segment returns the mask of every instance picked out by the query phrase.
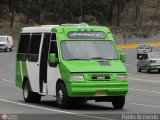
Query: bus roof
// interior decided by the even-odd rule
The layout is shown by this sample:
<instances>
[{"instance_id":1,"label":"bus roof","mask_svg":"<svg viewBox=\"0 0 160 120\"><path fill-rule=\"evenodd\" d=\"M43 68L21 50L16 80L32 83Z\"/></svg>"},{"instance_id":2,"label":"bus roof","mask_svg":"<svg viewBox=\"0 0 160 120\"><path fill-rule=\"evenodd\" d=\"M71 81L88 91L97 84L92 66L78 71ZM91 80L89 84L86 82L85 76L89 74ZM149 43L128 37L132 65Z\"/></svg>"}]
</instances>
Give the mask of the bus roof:
<instances>
[{"instance_id":1,"label":"bus roof","mask_svg":"<svg viewBox=\"0 0 160 120\"><path fill-rule=\"evenodd\" d=\"M0 37L11 37L13 36L4 35L0 35Z\"/></svg>"},{"instance_id":2,"label":"bus roof","mask_svg":"<svg viewBox=\"0 0 160 120\"><path fill-rule=\"evenodd\" d=\"M97 31L101 31L110 32L110 31L107 27L103 26L89 26L89 25L85 23L80 23L82 24L70 24L54 25L43 25L39 26L27 27L22 28L20 32L23 33L39 33L48 32L52 32L53 29L58 29L56 30L61 29L65 30L63 31L67 30L67 31L71 30L75 31L74 30L84 29L82 30L88 29Z\"/></svg>"},{"instance_id":3,"label":"bus roof","mask_svg":"<svg viewBox=\"0 0 160 120\"><path fill-rule=\"evenodd\" d=\"M59 26L60 25L44 25L40 26L26 27L22 28L21 33L36 33L47 32L51 32L52 28Z\"/></svg>"}]
</instances>

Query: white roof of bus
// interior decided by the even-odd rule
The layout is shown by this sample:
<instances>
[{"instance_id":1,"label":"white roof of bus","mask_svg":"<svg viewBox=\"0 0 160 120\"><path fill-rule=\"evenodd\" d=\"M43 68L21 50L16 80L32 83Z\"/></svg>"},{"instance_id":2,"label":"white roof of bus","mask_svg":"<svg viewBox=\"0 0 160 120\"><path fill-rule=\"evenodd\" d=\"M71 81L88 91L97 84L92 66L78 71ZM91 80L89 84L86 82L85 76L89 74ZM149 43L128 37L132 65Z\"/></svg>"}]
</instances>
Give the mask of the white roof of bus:
<instances>
[{"instance_id":1,"label":"white roof of bus","mask_svg":"<svg viewBox=\"0 0 160 120\"><path fill-rule=\"evenodd\" d=\"M11 37L13 36L4 35L0 35L0 37Z\"/></svg>"},{"instance_id":2,"label":"white roof of bus","mask_svg":"<svg viewBox=\"0 0 160 120\"><path fill-rule=\"evenodd\" d=\"M22 29L22 33L36 33L47 32L51 32L51 29L54 27L60 26L58 25L41 25L43 26L29 27L25 27Z\"/></svg>"}]
</instances>

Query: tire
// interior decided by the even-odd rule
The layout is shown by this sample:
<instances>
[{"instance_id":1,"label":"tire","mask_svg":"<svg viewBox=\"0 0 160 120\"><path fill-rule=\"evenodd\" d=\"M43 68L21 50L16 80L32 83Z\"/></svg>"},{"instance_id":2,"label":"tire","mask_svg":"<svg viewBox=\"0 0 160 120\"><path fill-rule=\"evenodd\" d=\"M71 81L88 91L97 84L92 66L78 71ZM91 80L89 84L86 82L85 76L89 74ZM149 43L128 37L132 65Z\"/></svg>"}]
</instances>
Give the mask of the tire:
<instances>
[{"instance_id":1,"label":"tire","mask_svg":"<svg viewBox=\"0 0 160 120\"><path fill-rule=\"evenodd\" d=\"M35 92L31 92L30 90L30 86L28 81L25 81L23 89L23 97L25 102L28 103L36 103L40 102L41 98L41 94L40 96L39 94Z\"/></svg>"},{"instance_id":2,"label":"tire","mask_svg":"<svg viewBox=\"0 0 160 120\"><path fill-rule=\"evenodd\" d=\"M5 52L8 52L8 48L6 46Z\"/></svg>"},{"instance_id":3,"label":"tire","mask_svg":"<svg viewBox=\"0 0 160 120\"><path fill-rule=\"evenodd\" d=\"M146 65L145 69L147 73L150 73L151 71Z\"/></svg>"},{"instance_id":4,"label":"tire","mask_svg":"<svg viewBox=\"0 0 160 120\"><path fill-rule=\"evenodd\" d=\"M112 104L115 110L116 109L123 109L125 102L125 96L117 96L119 97L115 97L112 101Z\"/></svg>"},{"instance_id":5,"label":"tire","mask_svg":"<svg viewBox=\"0 0 160 120\"><path fill-rule=\"evenodd\" d=\"M67 90L64 84L62 83L58 83L57 85L56 92L56 96L57 104L59 108L64 108L64 109L69 107L70 101L70 99L67 94Z\"/></svg>"},{"instance_id":6,"label":"tire","mask_svg":"<svg viewBox=\"0 0 160 120\"><path fill-rule=\"evenodd\" d=\"M12 52L12 48L10 48L10 52Z\"/></svg>"},{"instance_id":7,"label":"tire","mask_svg":"<svg viewBox=\"0 0 160 120\"><path fill-rule=\"evenodd\" d=\"M139 66L138 64L137 66L137 72L141 72L142 71Z\"/></svg>"}]
</instances>

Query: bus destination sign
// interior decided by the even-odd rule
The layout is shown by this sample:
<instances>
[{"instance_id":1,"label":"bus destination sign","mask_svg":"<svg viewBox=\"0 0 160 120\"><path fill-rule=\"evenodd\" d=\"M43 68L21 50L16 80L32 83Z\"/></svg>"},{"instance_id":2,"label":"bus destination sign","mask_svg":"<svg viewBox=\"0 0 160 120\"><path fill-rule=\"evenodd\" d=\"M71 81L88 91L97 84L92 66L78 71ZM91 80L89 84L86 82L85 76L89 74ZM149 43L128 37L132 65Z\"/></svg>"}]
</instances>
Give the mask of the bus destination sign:
<instances>
[{"instance_id":1,"label":"bus destination sign","mask_svg":"<svg viewBox=\"0 0 160 120\"><path fill-rule=\"evenodd\" d=\"M68 38L74 39L87 38L100 39L104 39L106 36L107 35L103 32L98 31L100 32L80 32L74 31L76 32L68 32Z\"/></svg>"}]
</instances>

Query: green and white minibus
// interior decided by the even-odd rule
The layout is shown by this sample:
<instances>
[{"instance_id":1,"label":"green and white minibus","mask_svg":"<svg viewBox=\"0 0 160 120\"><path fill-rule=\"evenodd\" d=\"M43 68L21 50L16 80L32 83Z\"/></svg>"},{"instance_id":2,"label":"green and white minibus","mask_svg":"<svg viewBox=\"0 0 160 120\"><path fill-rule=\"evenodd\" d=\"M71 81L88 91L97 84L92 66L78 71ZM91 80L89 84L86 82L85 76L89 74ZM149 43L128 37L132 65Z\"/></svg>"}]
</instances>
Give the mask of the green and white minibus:
<instances>
[{"instance_id":1,"label":"green and white minibus","mask_svg":"<svg viewBox=\"0 0 160 120\"><path fill-rule=\"evenodd\" d=\"M32 27L28 27L22 28L20 34L20 38L17 51L16 66L16 86L23 89L23 96L25 102L40 102L41 96L49 95L56 97L57 103L60 108L64 108L68 107L73 103L84 103L88 100L94 100L97 102L112 102L114 109L122 109L125 103L125 97L128 91L127 71L123 62L125 62L125 54L119 54L115 46L115 42L112 35L111 31L107 27L101 26L90 26L84 22L80 24L73 24L51 25L45 25Z\"/></svg>"}]
</instances>

